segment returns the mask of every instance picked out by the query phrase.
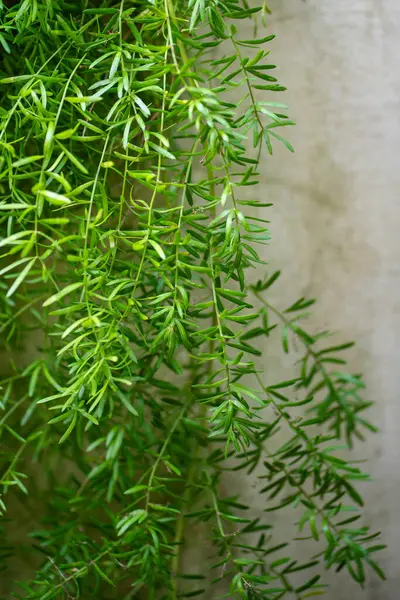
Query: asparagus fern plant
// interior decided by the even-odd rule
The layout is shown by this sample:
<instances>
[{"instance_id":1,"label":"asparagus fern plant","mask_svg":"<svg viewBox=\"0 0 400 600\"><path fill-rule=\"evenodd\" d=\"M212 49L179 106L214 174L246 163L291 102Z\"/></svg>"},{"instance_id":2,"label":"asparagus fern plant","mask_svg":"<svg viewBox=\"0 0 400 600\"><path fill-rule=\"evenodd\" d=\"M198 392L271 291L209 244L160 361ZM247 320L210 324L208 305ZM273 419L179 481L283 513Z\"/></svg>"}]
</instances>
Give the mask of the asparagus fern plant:
<instances>
[{"instance_id":1,"label":"asparagus fern plant","mask_svg":"<svg viewBox=\"0 0 400 600\"><path fill-rule=\"evenodd\" d=\"M324 593L323 569L345 570L362 585L369 567L383 576L373 554L383 547L366 525L360 524L362 500L356 485L369 477L337 453L374 428L363 415L370 404L361 398L362 378L346 372L342 353L350 344L332 346L326 332L311 333L302 326L311 301L302 298L281 308L271 304L269 289L277 278L258 254L268 241L268 205L258 198L258 174L276 142L292 147L278 131L293 123L274 94L282 90L267 59L272 35L245 38L240 32L245 21L265 16L269 9L233 0L0 0L0 202L2 381L0 412L1 458L0 480L2 523L6 536L1 557L7 597L38 599L74 599L212 597L218 581L229 598L266 599L306 598ZM302 562L291 558L289 543L274 543L271 513L290 506L297 506L299 537L316 539L315 552ZM296 376L280 382L265 374L262 350L271 336L281 336L283 352L290 353L294 342L303 349ZM23 503L32 514L23 543L31 572L14 586L8 567L12 561L16 503ZM236 497L222 492L221 479L228 471L241 472L242 487L256 472L266 514L256 515ZM185 564L185 553L196 540L192 532L197 523L204 523L210 539L198 572Z\"/></svg>"}]
</instances>

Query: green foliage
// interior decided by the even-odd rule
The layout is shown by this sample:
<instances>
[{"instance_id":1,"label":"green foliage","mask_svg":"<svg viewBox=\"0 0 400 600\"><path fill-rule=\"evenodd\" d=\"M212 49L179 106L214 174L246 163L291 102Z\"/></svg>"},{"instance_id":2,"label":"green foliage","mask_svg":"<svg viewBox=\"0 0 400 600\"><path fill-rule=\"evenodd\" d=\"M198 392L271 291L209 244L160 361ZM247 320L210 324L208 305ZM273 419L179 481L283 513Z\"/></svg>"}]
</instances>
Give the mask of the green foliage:
<instances>
[{"instance_id":1,"label":"green foliage","mask_svg":"<svg viewBox=\"0 0 400 600\"><path fill-rule=\"evenodd\" d=\"M281 89L268 59L270 36L244 40L240 32L244 20L264 18L270 10L234 0L120 0L28 0L0 2L0 226L1 278L0 331L9 372L3 376L0 409L1 460L0 483L3 526L13 532L13 502L23 502L43 524L30 527L28 549L35 566L31 579L20 582L12 597L34 599L178 598L213 595L213 584L222 581L231 598L276 600L287 597L303 599L324 593L319 573L325 568L345 569L362 585L367 567L383 575L373 556L382 547L361 520L362 499L356 485L369 477L337 453L374 428L366 421L362 378L345 373L342 353L349 345L325 346L326 332L312 334L302 327L310 302L302 298L283 311L270 304L269 290L279 273L250 286L247 269L265 270L257 248L269 241L268 223L262 216L269 205L257 199L258 170L277 142L293 148L277 131L292 124L283 105L269 99ZM291 559L287 543L274 542L271 512L297 506L299 536L316 539L315 554L300 563ZM296 379L267 383L259 344L280 334L284 353L303 347ZM222 473L242 471L242 487L253 470L259 473L266 520L255 519L239 499L221 493ZM205 548L201 574L185 572L182 558L193 540L192 527L205 522L213 552ZM26 365L19 354L30 339L39 347ZM2 553L5 581L14 549L7 542ZM227 100L233 89L238 102Z\"/></svg>"}]
</instances>

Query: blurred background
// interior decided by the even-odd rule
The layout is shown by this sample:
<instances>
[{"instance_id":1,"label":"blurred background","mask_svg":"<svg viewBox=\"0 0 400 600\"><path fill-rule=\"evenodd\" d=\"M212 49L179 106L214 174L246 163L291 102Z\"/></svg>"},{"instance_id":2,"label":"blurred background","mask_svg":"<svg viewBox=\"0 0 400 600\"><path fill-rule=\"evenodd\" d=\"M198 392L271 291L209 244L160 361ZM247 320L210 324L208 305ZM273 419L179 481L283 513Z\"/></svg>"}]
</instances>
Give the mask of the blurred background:
<instances>
[{"instance_id":1,"label":"blurred background","mask_svg":"<svg viewBox=\"0 0 400 600\"><path fill-rule=\"evenodd\" d=\"M358 344L349 356L352 372L364 372L367 384L366 397L376 402L369 416L382 431L356 450L357 455L370 459L367 468L374 480L363 488L366 502L365 520L381 531L389 549L381 554L380 561L387 574L386 583L371 579L364 591L353 585L348 576L338 578L333 574L325 579L333 583L326 597L330 600L394 600L400 597L400 407L398 390L400 378L400 6L399 0L267 0L272 11L267 32L277 34L271 46L272 62L279 67L279 81L289 89L277 99L286 103L297 126L284 132L296 149L294 156L276 144L273 159L265 161L261 176L263 201L271 201L275 206L270 211L272 242L264 251L272 269L282 268L282 279L271 290L279 304L284 304L303 296L318 297L311 325L338 331L338 339L354 339ZM268 346L265 369L273 371L277 380L286 367L277 356L282 354ZM290 526L290 515L276 514L283 529ZM247 31L240 31L244 39L254 34L250 23ZM293 554L304 552L303 542L299 542Z\"/></svg>"}]
</instances>

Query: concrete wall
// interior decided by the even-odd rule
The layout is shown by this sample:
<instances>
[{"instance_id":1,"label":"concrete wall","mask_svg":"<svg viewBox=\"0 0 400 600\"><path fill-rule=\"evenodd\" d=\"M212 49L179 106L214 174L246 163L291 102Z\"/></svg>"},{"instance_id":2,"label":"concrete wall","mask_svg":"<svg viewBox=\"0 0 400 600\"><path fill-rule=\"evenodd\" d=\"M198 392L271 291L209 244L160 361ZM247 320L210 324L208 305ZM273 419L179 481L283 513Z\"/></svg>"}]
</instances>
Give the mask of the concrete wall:
<instances>
[{"instance_id":1,"label":"concrete wall","mask_svg":"<svg viewBox=\"0 0 400 600\"><path fill-rule=\"evenodd\" d=\"M399 145L400 141L400 1L395 0L272 0L268 3L273 11L268 31L277 34L272 53L274 61L280 68L279 78L288 88L285 99L298 125L288 134L296 149L294 156L278 148L273 160L266 160L262 175L262 194L276 204L271 213L273 242L264 255L273 265L285 269L282 281L274 292L276 299L287 302L301 295L315 296L319 299L313 323L339 331L341 338L358 340L358 346L350 359L352 370L366 373L367 395L377 403L370 415L382 432L358 451L370 458L369 468L375 482L366 487L366 520L382 531L390 549L380 558L389 580L383 584L372 578L365 590L360 590L346 577L341 578L326 596L330 600L395 600L400 597L400 472L399 462L400 407L398 395L400 320L400 207L399 203L400 181ZM272 368L283 372L284 366L270 347L266 354ZM252 33L250 27L242 36L247 39ZM327 576L333 583L338 578ZM293 551L301 553L300 545Z\"/></svg>"}]
</instances>

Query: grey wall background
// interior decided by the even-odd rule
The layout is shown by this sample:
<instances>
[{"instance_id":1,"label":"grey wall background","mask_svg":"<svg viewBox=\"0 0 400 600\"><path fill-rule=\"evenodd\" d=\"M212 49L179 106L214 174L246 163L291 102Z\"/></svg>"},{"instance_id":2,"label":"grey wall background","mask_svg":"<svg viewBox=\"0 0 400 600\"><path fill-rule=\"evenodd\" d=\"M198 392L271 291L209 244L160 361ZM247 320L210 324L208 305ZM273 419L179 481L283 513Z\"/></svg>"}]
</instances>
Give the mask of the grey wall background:
<instances>
[{"instance_id":1,"label":"grey wall background","mask_svg":"<svg viewBox=\"0 0 400 600\"><path fill-rule=\"evenodd\" d=\"M326 577L335 583L326 597L330 600L394 600L400 597L400 473L399 460L400 438L400 407L398 393L400 346L400 208L399 204L400 182L400 1L395 0L272 0L268 3L273 11L268 31L278 34L271 47L273 60L280 68L279 78L288 88L284 101L291 107L290 114L299 124L288 134L296 149L295 156L277 147L274 158L266 161L262 173L262 194L276 205L271 212L273 243L264 253L274 267L284 267L282 280L273 293L277 301L287 302L301 295L316 296L319 300L314 318L316 326L337 329L341 338L357 340L358 346L351 356L351 368L366 375L367 395L377 402L370 416L382 431L358 451L370 459L369 469L375 482L365 487L366 520L382 530L389 550L380 558L389 579L384 584L372 578L365 590L360 590L347 578ZM286 369L276 351L267 348L267 367L276 372ZM285 529L291 525L291 516L280 517L279 527ZM242 38L251 38L252 30L249 25ZM292 550L299 555L305 549L300 544Z\"/></svg>"}]
</instances>

